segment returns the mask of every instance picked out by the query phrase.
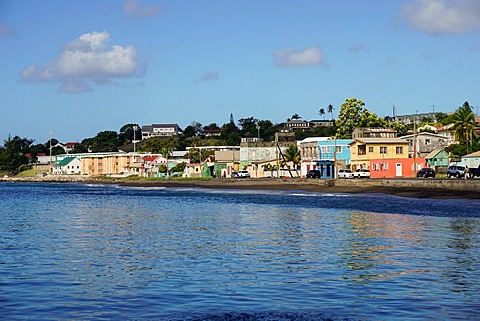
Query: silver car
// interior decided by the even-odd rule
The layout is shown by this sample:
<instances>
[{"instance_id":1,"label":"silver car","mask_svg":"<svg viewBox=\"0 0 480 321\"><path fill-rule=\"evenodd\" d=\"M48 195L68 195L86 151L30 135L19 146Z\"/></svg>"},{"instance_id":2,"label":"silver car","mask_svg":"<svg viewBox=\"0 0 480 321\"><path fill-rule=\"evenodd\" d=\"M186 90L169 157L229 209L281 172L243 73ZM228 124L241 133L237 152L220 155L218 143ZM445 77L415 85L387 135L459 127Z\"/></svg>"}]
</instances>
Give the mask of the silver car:
<instances>
[{"instance_id":1,"label":"silver car","mask_svg":"<svg viewBox=\"0 0 480 321\"><path fill-rule=\"evenodd\" d=\"M452 165L447 168L447 177L449 178L453 177L460 178L464 176L465 174L465 167L462 166Z\"/></svg>"},{"instance_id":2,"label":"silver car","mask_svg":"<svg viewBox=\"0 0 480 321\"><path fill-rule=\"evenodd\" d=\"M350 178L354 178L354 175L351 170L347 169L340 169L338 172L338 178L346 178L344 179Z\"/></svg>"},{"instance_id":3,"label":"silver car","mask_svg":"<svg viewBox=\"0 0 480 321\"><path fill-rule=\"evenodd\" d=\"M250 173L246 170L239 170L238 173L238 177L241 178L250 178Z\"/></svg>"}]
</instances>

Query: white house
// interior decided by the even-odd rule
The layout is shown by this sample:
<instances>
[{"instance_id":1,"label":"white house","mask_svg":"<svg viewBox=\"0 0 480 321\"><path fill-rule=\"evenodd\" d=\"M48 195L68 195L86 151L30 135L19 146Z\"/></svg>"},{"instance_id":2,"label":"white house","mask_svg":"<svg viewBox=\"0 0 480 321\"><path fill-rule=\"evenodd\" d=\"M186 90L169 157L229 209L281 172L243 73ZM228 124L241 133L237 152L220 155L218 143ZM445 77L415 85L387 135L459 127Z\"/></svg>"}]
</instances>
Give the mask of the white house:
<instances>
[{"instance_id":1,"label":"white house","mask_svg":"<svg viewBox=\"0 0 480 321\"><path fill-rule=\"evenodd\" d=\"M149 125L146 125L142 126L142 140L147 139L153 137L168 137L177 136L179 135L181 131L180 127L176 124L153 124Z\"/></svg>"},{"instance_id":2,"label":"white house","mask_svg":"<svg viewBox=\"0 0 480 321\"><path fill-rule=\"evenodd\" d=\"M66 157L62 160L58 162L53 170L53 174L58 175L77 175L81 174L81 162L80 158L73 156L69 157Z\"/></svg>"}]
</instances>

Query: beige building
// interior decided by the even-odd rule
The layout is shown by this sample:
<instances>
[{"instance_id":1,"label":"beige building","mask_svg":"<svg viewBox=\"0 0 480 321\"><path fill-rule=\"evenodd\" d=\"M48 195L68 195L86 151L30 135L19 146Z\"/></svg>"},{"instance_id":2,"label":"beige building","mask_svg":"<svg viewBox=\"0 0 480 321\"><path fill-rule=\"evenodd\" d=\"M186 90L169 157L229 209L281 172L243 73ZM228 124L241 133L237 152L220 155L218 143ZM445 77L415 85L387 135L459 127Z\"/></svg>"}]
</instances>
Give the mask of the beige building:
<instances>
[{"instance_id":1,"label":"beige building","mask_svg":"<svg viewBox=\"0 0 480 321\"><path fill-rule=\"evenodd\" d=\"M84 175L96 176L97 175L118 175L136 174L132 171L135 166L135 164L142 161L140 156L138 154L130 153L93 153L86 155L87 154L82 155L81 162L81 173Z\"/></svg>"}]
</instances>

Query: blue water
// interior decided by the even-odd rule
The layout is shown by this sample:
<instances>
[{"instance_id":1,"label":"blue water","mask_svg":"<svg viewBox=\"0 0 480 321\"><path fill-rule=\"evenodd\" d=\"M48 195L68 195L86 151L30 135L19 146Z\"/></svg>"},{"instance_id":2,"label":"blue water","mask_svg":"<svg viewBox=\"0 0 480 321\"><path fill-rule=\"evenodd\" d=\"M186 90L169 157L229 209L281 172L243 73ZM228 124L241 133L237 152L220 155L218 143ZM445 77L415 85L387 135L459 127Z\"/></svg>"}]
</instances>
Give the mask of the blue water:
<instances>
[{"instance_id":1,"label":"blue water","mask_svg":"<svg viewBox=\"0 0 480 321\"><path fill-rule=\"evenodd\" d=\"M76 184L0 183L0 319L13 320L343 320L479 320L480 314L480 202L473 200L436 200L405 198L383 195L322 194L303 192L144 188Z\"/></svg>"}]
</instances>

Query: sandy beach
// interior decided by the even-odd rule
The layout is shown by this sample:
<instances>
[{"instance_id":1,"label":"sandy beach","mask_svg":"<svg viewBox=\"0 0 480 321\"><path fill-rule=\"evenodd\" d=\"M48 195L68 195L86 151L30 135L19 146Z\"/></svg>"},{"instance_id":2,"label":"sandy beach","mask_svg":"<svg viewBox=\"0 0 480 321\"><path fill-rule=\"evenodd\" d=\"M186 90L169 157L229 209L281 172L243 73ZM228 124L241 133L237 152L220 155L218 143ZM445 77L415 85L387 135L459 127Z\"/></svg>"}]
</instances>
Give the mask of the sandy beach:
<instances>
[{"instance_id":1,"label":"sandy beach","mask_svg":"<svg viewBox=\"0 0 480 321\"><path fill-rule=\"evenodd\" d=\"M480 180L472 180L468 181L452 179L395 179L331 180L288 178L244 179L219 178L213 179L201 179L191 180L183 179L155 180L147 179L127 180L115 178L106 179L83 176L60 176L46 175L48 176L24 177L16 177L0 178L0 181L19 182L72 182L102 184L117 184L122 186L155 187L188 187L222 189L294 190L323 193L364 193L368 194L373 193L387 194L405 197L442 199L480 199Z\"/></svg>"}]
</instances>

